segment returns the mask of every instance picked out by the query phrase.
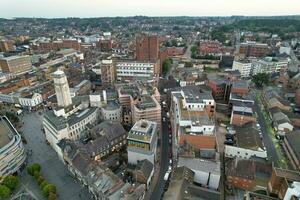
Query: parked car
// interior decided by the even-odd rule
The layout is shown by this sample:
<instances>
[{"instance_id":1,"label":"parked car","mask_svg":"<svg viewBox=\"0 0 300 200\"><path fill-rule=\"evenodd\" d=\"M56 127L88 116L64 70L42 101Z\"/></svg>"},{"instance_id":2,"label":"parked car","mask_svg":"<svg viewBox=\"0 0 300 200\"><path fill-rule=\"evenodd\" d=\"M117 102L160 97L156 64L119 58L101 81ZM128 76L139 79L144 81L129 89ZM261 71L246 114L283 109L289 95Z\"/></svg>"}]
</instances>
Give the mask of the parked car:
<instances>
[{"instance_id":1,"label":"parked car","mask_svg":"<svg viewBox=\"0 0 300 200\"><path fill-rule=\"evenodd\" d=\"M226 140L224 143L224 144L229 145L234 145L234 141L229 139L230 140Z\"/></svg>"},{"instance_id":2,"label":"parked car","mask_svg":"<svg viewBox=\"0 0 300 200\"><path fill-rule=\"evenodd\" d=\"M228 134L228 132L225 136L227 141L229 139L233 140L234 139L234 135L232 134Z\"/></svg>"}]
</instances>

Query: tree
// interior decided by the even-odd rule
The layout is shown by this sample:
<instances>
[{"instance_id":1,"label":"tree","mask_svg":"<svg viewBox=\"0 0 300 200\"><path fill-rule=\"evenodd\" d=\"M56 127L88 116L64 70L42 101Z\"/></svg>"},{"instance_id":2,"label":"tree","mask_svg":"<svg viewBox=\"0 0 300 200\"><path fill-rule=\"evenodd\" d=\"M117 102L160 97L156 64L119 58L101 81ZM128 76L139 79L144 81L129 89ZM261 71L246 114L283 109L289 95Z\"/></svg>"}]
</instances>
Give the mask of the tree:
<instances>
[{"instance_id":1,"label":"tree","mask_svg":"<svg viewBox=\"0 0 300 200\"><path fill-rule=\"evenodd\" d=\"M13 112L8 112L8 110L5 114L9 120L15 123L18 123L19 121L19 119L17 115Z\"/></svg>"},{"instance_id":2,"label":"tree","mask_svg":"<svg viewBox=\"0 0 300 200\"><path fill-rule=\"evenodd\" d=\"M193 45L190 50L191 50L191 58L196 59L198 55L198 46L197 45Z\"/></svg>"},{"instance_id":3,"label":"tree","mask_svg":"<svg viewBox=\"0 0 300 200\"><path fill-rule=\"evenodd\" d=\"M4 185L10 189L10 190L14 190L17 186L19 182L18 177L16 176L10 175L6 177L5 177L2 183Z\"/></svg>"},{"instance_id":4,"label":"tree","mask_svg":"<svg viewBox=\"0 0 300 200\"><path fill-rule=\"evenodd\" d=\"M40 175L37 180L38 185L41 185L43 181L45 181L44 177Z\"/></svg>"},{"instance_id":5,"label":"tree","mask_svg":"<svg viewBox=\"0 0 300 200\"><path fill-rule=\"evenodd\" d=\"M48 198L48 200L56 200L57 198L56 194L51 192L50 191Z\"/></svg>"},{"instance_id":6,"label":"tree","mask_svg":"<svg viewBox=\"0 0 300 200\"><path fill-rule=\"evenodd\" d=\"M257 74L252 76L252 80L253 84L254 82L257 87L261 87L265 84L268 84L269 82L269 78L268 74L264 73L259 73Z\"/></svg>"},{"instance_id":7,"label":"tree","mask_svg":"<svg viewBox=\"0 0 300 200\"><path fill-rule=\"evenodd\" d=\"M27 167L27 171L29 175L30 174L32 176L34 176L35 172L40 172L41 168L41 166L37 163L33 163L33 164Z\"/></svg>"},{"instance_id":8,"label":"tree","mask_svg":"<svg viewBox=\"0 0 300 200\"><path fill-rule=\"evenodd\" d=\"M4 185L0 185L0 199L8 198L10 196L11 192L11 191L8 187Z\"/></svg>"},{"instance_id":9,"label":"tree","mask_svg":"<svg viewBox=\"0 0 300 200\"><path fill-rule=\"evenodd\" d=\"M41 182L40 187L42 190L47 184L48 186L48 182L45 180Z\"/></svg>"},{"instance_id":10,"label":"tree","mask_svg":"<svg viewBox=\"0 0 300 200\"><path fill-rule=\"evenodd\" d=\"M168 58L167 59L163 61L162 70L162 72L164 75L168 73L171 67L172 63L172 59Z\"/></svg>"},{"instance_id":11,"label":"tree","mask_svg":"<svg viewBox=\"0 0 300 200\"><path fill-rule=\"evenodd\" d=\"M34 175L32 176L34 176L37 181L40 176L40 172L38 171L34 171Z\"/></svg>"},{"instance_id":12,"label":"tree","mask_svg":"<svg viewBox=\"0 0 300 200\"><path fill-rule=\"evenodd\" d=\"M56 186L52 184L46 184L48 185L44 186L42 190L43 190L43 194L47 197L48 197L50 193L56 193Z\"/></svg>"}]
</instances>

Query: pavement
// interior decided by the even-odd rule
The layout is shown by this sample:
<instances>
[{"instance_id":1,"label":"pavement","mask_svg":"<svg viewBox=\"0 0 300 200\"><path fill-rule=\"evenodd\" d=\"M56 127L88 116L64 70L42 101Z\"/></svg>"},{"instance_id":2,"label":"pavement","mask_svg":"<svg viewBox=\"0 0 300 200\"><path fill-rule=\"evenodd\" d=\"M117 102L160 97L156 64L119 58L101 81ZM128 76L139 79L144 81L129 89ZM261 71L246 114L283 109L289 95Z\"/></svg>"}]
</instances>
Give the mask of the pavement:
<instances>
[{"instance_id":1,"label":"pavement","mask_svg":"<svg viewBox=\"0 0 300 200\"><path fill-rule=\"evenodd\" d=\"M42 116L35 112L31 112L33 113L25 114L22 118L24 124L21 130L27 142L25 146L27 152L33 152L28 155L27 163L30 164L35 162L40 164L42 169L41 172L42 174L49 183L53 183L57 188L58 200L88 200L92 199L90 194L88 192L87 188L84 187L73 178L63 163L58 157L56 153L50 146L46 144L45 136L41 130L42 124ZM40 189L33 177L29 176L24 169L20 176L20 180L21 184L27 191L29 193L37 199L41 200L45 199L42 194Z\"/></svg>"},{"instance_id":2,"label":"pavement","mask_svg":"<svg viewBox=\"0 0 300 200\"><path fill-rule=\"evenodd\" d=\"M162 123L161 140L161 148L160 165L158 177L158 179L156 183L153 181L153 185L154 183L155 185L154 189L150 198L150 200L157 200L161 199L162 195L164 192L165 182L163 178L168 168L169 163L168 152L169 143L168 142L168 120L164 111L162 111L162 117L166 117L166 121Z\"/></svg>"}]
</instances>

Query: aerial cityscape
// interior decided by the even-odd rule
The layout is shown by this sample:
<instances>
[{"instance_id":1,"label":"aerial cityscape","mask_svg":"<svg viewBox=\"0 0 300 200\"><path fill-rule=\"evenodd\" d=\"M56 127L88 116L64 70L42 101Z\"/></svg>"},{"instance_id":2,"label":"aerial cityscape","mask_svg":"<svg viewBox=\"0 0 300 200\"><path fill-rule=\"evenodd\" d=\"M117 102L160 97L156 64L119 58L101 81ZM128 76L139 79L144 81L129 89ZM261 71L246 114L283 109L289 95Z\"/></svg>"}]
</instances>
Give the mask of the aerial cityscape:
<instances>
[{"instance_id":1,"label":"aerial cityscape","mask_svg":"<svg viewBox=\"0 0 300 200\"><path fill-rule=\"evenodd\" d=\"M0 5L0 199L7 200L300 200L300 14L300 4L290 0L279 2L266 0L265 4L256 0L250 2L227 0L212 0L206 4L204 0L144 1L131 0L127 2L118 0L109 2L91 0L90 5L85 1L56 0L34 1L4 0ZM23 10L18 4L24 4Z\"/></svg>"}]
</instances>

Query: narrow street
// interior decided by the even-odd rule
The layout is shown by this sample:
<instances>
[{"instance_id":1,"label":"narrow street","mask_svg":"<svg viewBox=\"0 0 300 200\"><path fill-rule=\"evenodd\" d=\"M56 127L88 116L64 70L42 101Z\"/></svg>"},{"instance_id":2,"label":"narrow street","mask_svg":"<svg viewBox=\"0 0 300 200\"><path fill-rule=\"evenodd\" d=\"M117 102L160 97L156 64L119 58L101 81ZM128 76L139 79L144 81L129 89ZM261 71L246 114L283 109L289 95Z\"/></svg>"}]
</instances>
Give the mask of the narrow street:
<instances>
[{"instance_id":1,"label":"narrow street","mask_svg":"<svg viewBox=\"0 0 300 200\"><path fill-rule=\"evenodd\" d=\"M161 197L164 191L165 182L163 178L164 178L164 174L166 173L168 166L169 162L168 153L168 146L169 148L168 139L168 119L167 119L165 111L162 111L162 117L166 117L166 121L162 123L162 130L161 137L162 135L161 142L161 154L160 159L161 157L160 164L159 178L158 180L155 187L150 199L153 200L157 200L161 199Z\"/></svg>"},{"instance_id":2,"label":"narrow street","mask_svg":"<svg viewBox=\"0 0 300 200\"><path fill-rule=\"evenodd\" d=\"M267 123L265 120L261 107L262 105L259 104L260 101L255 100L254 108L257 114L257 122L260 124L263 137L263 142L267 150L268 159L273 162L276 167L278 164L278 159L279 159L271 136L268 132Z\"/></svg>"}]
</instances>

